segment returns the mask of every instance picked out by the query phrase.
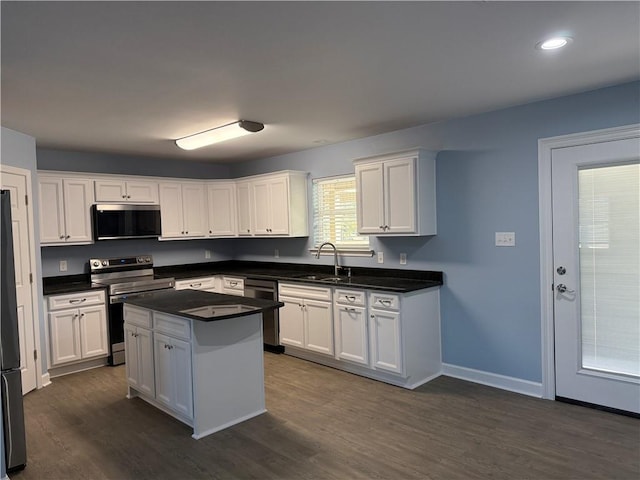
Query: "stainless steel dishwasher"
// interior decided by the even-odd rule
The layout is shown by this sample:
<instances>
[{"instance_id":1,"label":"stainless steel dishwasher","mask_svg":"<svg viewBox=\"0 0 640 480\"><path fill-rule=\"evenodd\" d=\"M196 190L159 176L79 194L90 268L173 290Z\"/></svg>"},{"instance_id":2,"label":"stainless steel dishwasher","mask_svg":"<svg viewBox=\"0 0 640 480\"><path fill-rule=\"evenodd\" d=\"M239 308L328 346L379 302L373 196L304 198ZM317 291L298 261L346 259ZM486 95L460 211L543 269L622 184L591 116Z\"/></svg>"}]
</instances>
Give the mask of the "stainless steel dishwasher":
<instances>
[{"instance_id":1,"label":"stainless steel dishwasher","mask_svg":"<svg viewBox=\"0 0 640 480\"><path fill-rule=\"evenodd\" d=\"M263 332L264 350L280 354L284 352L284 346L280 345L279 340L279 317L278 308L267 312L263 312ZM278 295L277 282L273 281L258 279L246 278L244 284L244 296L251 298L265 299L273 301L278 301Z\"/></svg>"}]
</instances>

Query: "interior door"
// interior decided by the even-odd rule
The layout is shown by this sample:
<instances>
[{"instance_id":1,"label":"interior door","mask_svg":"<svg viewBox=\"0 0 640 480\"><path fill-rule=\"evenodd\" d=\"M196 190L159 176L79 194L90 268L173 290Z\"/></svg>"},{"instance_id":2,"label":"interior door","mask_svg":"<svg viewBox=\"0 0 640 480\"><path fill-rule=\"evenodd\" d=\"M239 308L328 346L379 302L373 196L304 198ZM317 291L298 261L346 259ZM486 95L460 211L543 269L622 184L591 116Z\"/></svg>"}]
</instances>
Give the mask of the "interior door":
<instances>
[{"instance_id":1,"label":"interior door","mask_svg":"<svg viewBox=\"0 0 640 480\"><path fill-rule=\"evenodd\" d=\"M34 323L35 321L33 304L31 276L31 262L33 239L30 238L28 224L28 209L26 201L27 189L27 175L2 171L2 188L10 190L15 270L15 276L19 329L20 353L22 377L22 390L24 394L36 388L37 371L34 357L35 347Z\"/></svg>"},{"instance_id":2,"label":"interior door","mask_svg":"<svg viewBox=\"0 0 640 480\"><path fill-rule=\"evenodd\" d=\"M556 396L631 412L640 413L640 167L640 142L638 138L553 149L552 154L553 249L554 265L554 313Z\"/></svg>"}]
</instances>

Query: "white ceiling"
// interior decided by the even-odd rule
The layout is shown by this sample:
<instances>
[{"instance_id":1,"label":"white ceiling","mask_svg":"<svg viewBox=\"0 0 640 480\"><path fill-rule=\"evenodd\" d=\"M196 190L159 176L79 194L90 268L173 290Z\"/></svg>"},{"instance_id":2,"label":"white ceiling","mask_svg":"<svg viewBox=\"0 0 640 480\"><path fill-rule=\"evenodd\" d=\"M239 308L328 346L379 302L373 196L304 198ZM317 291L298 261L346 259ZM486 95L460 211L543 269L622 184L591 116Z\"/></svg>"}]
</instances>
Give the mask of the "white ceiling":
<instances>
[{"instance_id":1,"label":"white ceiling","mask_svg":"<svg viewBox=\"0 0 640 480\"><path fill-rule=\"evenodd\" d=\"M222 162L261 158L558 96L640 79L640 2L13 2L1 1L2 125L34 136L41 147L108 152ZM171 140L239 119L263 122L267 128L259 133L191 152L180 151ZM563 51L543 52L533 48L544 37L561 33L572 35L575 41Z\"/></svg>"}]
</instances>

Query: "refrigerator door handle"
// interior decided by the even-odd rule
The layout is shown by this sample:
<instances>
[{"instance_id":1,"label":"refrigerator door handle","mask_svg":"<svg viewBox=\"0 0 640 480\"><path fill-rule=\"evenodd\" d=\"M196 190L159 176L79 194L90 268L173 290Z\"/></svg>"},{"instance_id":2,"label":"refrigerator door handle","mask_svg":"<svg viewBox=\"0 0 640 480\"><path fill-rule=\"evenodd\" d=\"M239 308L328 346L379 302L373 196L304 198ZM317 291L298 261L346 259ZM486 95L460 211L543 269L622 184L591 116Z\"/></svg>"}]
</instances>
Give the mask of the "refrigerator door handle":
<instances>
[{"instance_id":1,"label":"refrigerator door handle","mask_svg":"<svg viewBox=\"0 0 640 480\"><path fill-rule=\"evenodd\" d=\"M6 435L5 438L7 452L6 458L12 458L13 450L13 442L12 435ZM6 378L2 375L2 387L4 391L4 398L8 401L10 397L9 396L8 382ZM5 420L7 423L6 427L10 432L12 431L11 420L11 408L6 408L5 416ZM9 407L7 404L6 407Z\"/></svg>"}]
</instances>

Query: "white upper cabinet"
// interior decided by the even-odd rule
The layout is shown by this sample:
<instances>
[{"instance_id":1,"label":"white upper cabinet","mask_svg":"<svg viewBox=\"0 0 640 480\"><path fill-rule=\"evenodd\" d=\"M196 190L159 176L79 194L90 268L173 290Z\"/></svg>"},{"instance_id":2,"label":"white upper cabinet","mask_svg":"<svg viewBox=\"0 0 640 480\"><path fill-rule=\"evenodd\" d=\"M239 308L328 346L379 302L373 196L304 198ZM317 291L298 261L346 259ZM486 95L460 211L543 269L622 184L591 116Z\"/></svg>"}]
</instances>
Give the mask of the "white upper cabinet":
<instances>
[{"instance_id":1,"label":"white upper cabinet","mask_svg":"<svg viewBox=\"0 0 640 480\"><path fill-rule=\"evenodd\" d=\"M93 180L78 178L64 178L57 176L39 175L40 224L40 230L41 244L83 244L92 243L92 236L90 210L91 206L94 202L93 191Z\"/></svg>"},{"instance_id":2,"label":"white upper cabinet","mask_svg":"<svg viewBox=\"0 0 640 480\"><path fill-rule=\"evenodd\" d=\"M213 237L224 236L228 237L237 235L236 219L236 187L234 182L217 182L211 183L207 186L207 192L209 223L208 235Z\"/></svg>"},{"instance_id":3,"label":"white upper cabinet","mask_svg":"<svg viewBox=\"0 0 640 480\"><path fill-rule=\"evenodd\" d=\"M237 218L238 236L252 236L252 219L251 208L252 204L251 199L251 181L241 181L236 183L236 196Z\"/></svg>"},{"instance_id":4,"label":"white upper cabinet","mask_svg":"<svg viewBox=\"0 0 640 480\"><path fill-rule=\"evenodd\" d=\"M417 150L355 160L355 169L357 196L357 220L359 233L373 235L436 235L436 227L435 153L422 150Z\"/></svg>"},{"instance_id":5,"label":"white upper cabinet","mask_svg":"<svg viewBox=\"0 0 640 480\"><path fill-rule=\"evenodd\" d=\"M116 202L121 203L125 202L134 203L148 203L157 204L159 200L158 191L158 183L150 181L130 180L109 180L101 179L95 181L95 194L96 202Z\"/></svg>"},{"instance_id":6,"label":"white upper cabinet","mask_svg":"<svg viewBox=\"0 0 640 480\"><path fill-rule=\"evenodd\" d=\"M249 197L250 205L250 217L252 222L251 233L256 236L284 236L295 237L308 236L307 191L307 173L288 171L275 174L255 176L250 183L251 189Z\"/></svg>"},{"instance_id":7,"label":"white upper cabinet","mask_svg":"<svg viewBox=\"0 0 640 480\"><path fill-rule=\"evenodd\" d=\"M163 182L159 184L162 233L162 239L180 239L205 237L208 230L207 209L205 188L203 183L175 182Z\"/></svg>"}]
</instances>

